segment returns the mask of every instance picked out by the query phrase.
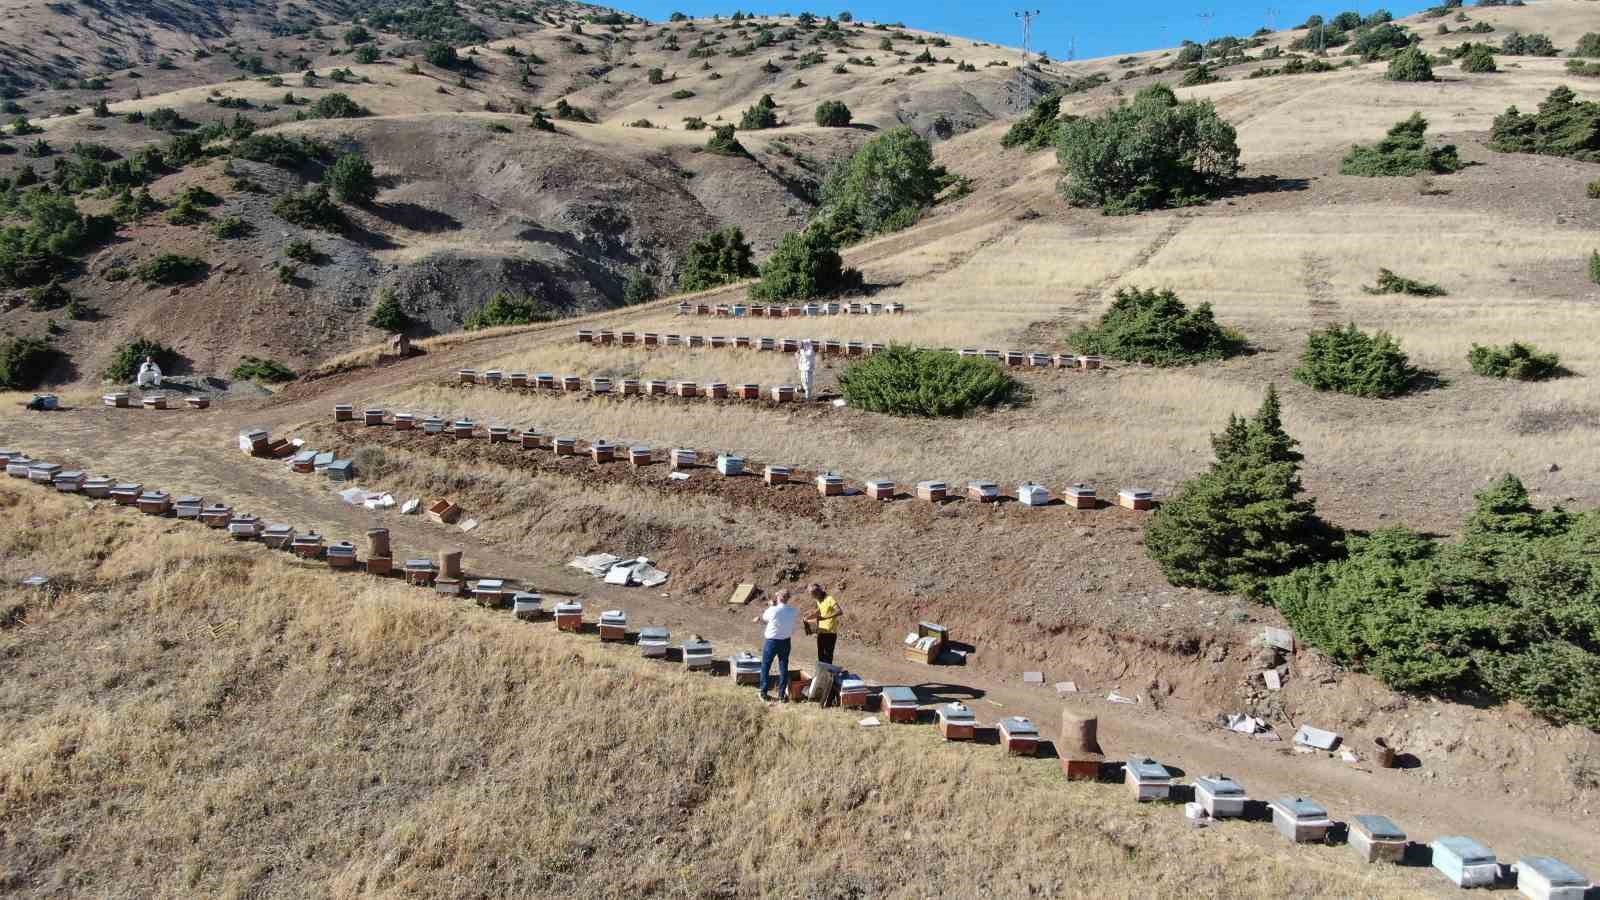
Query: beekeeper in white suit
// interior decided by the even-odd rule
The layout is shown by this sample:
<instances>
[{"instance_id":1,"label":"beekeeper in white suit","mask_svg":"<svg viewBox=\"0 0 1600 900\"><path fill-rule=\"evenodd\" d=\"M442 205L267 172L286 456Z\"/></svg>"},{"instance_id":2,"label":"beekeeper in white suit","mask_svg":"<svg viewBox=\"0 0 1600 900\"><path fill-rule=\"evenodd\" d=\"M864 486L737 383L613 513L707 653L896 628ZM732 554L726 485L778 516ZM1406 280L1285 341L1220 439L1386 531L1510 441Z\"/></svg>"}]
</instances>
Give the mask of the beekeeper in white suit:
<instances>
[{"instance_id":1,"label":"beekeeper in white suit","mask_svg":"<svg viewBox=\"0 0 1600 900\"><path fill-rule=\"evenodd\" d=\"M814 375L816 364L816 350L811 340L803 340L797 355L797 365L801 387L807 400L813 399L813 391Z\"/></svg>"},{"instance_id":2,"label":"beekeeper in white suit","mask_svg":"<svg viewBox=\"0 0 1600 900\"><path fill-rule=\"evenodd\" d=\"M162 379L162 371L151 356L147 356L138 371L136 383L139 388L153 387L160 388Z\"/></svg>"}]
</instances>

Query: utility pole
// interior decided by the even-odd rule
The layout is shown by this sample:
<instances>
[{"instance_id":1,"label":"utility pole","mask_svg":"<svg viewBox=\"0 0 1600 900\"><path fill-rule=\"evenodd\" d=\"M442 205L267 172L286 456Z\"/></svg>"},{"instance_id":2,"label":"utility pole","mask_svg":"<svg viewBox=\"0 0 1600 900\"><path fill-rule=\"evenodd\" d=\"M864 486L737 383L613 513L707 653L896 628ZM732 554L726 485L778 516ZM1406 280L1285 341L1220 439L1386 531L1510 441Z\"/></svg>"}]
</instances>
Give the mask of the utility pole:
<instances>
[{"instance_id":1,"label":"utility pole","mask_svg":"<svg viewBox=\"0 0 1600 900\"><path fill-rule=\"evenodd\" d=\"M1276 32L1276 18L1278 14L1278 9L1269 7L1266 11L1267 26L1271 31Z\"/></svg>"},{"instance_id":2,"label":"utility pole","mask_svg":"<svg viewBox=\"0 0 1600 900\"><path fill-rule=\"evenodd\" d=\"M1068 62L1075 60L1075 34L1069 38L1069 47L1067 57Z\"/></svg>"},{"instance_id":3,"label":"utility pole","mask_svg":"<svg viewBox=\"0 0 1600 900\"><path fill-rule=\"evenodd\" d=\"M1026 62L1030 51L1031 39L1031 26L1034 19L1041 14L1041 9L1023 10L1014 12L1014 16L1021 21L1023 32L1023 44L1024 62Z\"/></svg>"},{"instance_id":4,"label":"utility pole","mask_svg":"<svg viewBox=\"0 0 1600 900\"><path fill-rule=\"evenodd\" d=\"M1215 13L1212 11L1198 13L1197 16L1204 21L1204 25L1206 41L1208 44L1213 36L1211 28L1211 21L1214 17Z\"/></svg>"}]
</instances>

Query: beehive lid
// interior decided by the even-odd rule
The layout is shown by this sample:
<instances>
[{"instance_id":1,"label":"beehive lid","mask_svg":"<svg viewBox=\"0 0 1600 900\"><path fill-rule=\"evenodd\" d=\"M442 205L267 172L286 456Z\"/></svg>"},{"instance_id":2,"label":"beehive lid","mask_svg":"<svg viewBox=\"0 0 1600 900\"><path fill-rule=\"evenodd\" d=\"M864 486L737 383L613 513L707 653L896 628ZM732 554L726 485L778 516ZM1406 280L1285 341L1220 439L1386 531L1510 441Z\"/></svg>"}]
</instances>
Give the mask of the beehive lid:
<instances>
[{"instance_id":1,"label":"beehive lid","mask_svg":"<svg viewBox=\"0 0 1600 900\"><path fill-rule=\"evenodd\" d=\"M139 500L166 500L169 496L165 491L146 491L140 495Z\"/></svg>"},{"instance_id":2,"label":"beehive lid","mask_svg":"<svg viewBox=\"0 0 1600 900\"><path fill-rule=\"evenodd\" d=\"M882 689L882 697L889 706L917 706L917 697L912 688L905 686L889 686Z\"/></svg>"},{"instance_id":3,"label":"beehive lid","mask_svg":"<svg viewBox=\"0 0 1600 900\"><path fill-rule=\"evenodd\" d=\"M1028 736L1037 737L1038 731L1037 726L1025 717L1009 717L1004 719L999 723L999 727L1009 736Z\"/></svg>"},{"instance_id":4,"label":"beehive lid","mask_svg":"<svg viewBox=\"0 0 1600 900\"><path fill-rule=\"evenodd\" d=\"M825 473L817 475L817 481L825 483L835 483L842 482L843 480L842 476L832 473Z\"/></svg>"},{"instance_id":5,"label":"beehive lid","mask_svg":"<svg viewBox=\"0 0 1600 900\"><path fill-rule=\"evenodd\" d=\"M970 708L958 702L952 702L939 707L939 714L944 721L961 724L975 723L975 714Z\"/></svg>"},{"instance_id":6,"label":"beehive lid","mask_svg":"<svg viewBox=\"0 0 1600 900\"><path fill-rule=\"evenodd\" d=\"M766 472L774 474L782 474L787 475L792 471L789 466L781 465L767 465Z\"/></svg>"},{"instance_id":7,"label":"beehive lid","mask_svg":"<svg viewBox=\"0 0 1600 900\"><path fill-rule=\"evenodd\" d=\"M504 581L499 579L480 579L475 586L475 590L492 591L502 591L504 587Z\"/></svg>"},{"instance_id":8,"label":"beehive lid","mask_svg":"<svg viewBox=\"0 0 1600 900\"><path fill-rule=\"evenodd\" d=\"M925 621L918 623L920 628L926 632L932 634L942 637L947 633L947 629L941 625Z\"/></svg>"},{"instance_id":9,"label":"beehive lid","mask_svg":"<svg viewBox=\"0 0 1600 900\"><path fill-rule=\"evenodd\" d=\"M1092 497L1096 494L1094 488L1086 484L1078 483L1070 486L1066 489L1066 493L1075 497Z\"/></svg>"},{"instance_id":10,"label":"beehive lid","mask_svg":"<svg viewBox=\"0 0 1600 900\"><path fill-rule=\"evenodd\" d=\"M625 625L627 617L625 612L618 610L611 610L602 612L600 619L601 624L608 625Z\"/></svg>"},{"instance_id":11,"label":"beehive lid","mask_svg":"<svg viewBox=\"0 0 1600 900\"><path fill-rule=\"evenodd\" d=\"M576 613L581 614L583 610L582 604L577 602L558 603L555 607L556 614L571 614Z\"/></svg>"},{"instance_id":12,"label":"beehive lid","mask_svg":"<svg viewBox=\"0 0 1600 900\"><path fill-rule=\"evenodd\" d=\"M712 646L710 642L706 641L687 641L682 646L682 650L685 656L696 655L694 656L709 655L712 651Z\"/></svg>"},{"instance_id":13,"label":"beehive lid","mask_svg":"<svg viewBox=\"0 0 1600 900\"><path fill-rule=\"evenodd\" d=\"M840 689L845 692L862 691L866 690L867 684L864 679L854 676L848 676L840 680Z\"/></svg>"},{"instance_id":14,"label":"beehive lid","mask_svg":"<svg viewBox=\"0 0 1600 900\"><path fill-rule=\"evenodd\" d=\"M1447 836L1436 839L1434 843L1436 848L1441 848L1455 856L1465 865L1482 865L1496 863L1496 858L1493 852L1470 837L1460 836Z\"/></svg>"},{"instance_id":15,"label":"beehive lid","mask_svg":"<svg viewBox=\"0 0 1600 900\"><path fill-rule=\"evenodd\" d=\"M431 559L423 558L407 559L403 567L407 570L416 571L430 570L434 569L435 565Z\"/></svg>"},{"instance_id":16,"label":"beehive lid","mask_svg":"<svg viewBox=\"0 0 1600 900\"><path fill-rule=\"evenodd\" d=\"M630 454L635 455L647 455L651 453L651 448L644 446L636 446L629 449Z\"/></svg>"},{"instance_id":17,"label":"beehive lid","mask_svg":"<svg viewBox=\"0 0 1600 900\"><path fill-rule=\"evenodd\" d=\"M1370 838L1380 840L1402 840L1406 838L1405 832L1389 818L1381 815L1359 815L1354 817L1355 827Z\"/></svg>"},{"instance_id":18,"label":"beehive lid","mask_svg":"<svg viewBox=\"0 0 1600 900\"><path fill-rule=\"evenodd\" d=\"M349 404L337 404L335 407L336 411L343 412L353 412L353 405Z\"/></svg>"},{"instance_id":19,"label":"beehive lid","mask_svg":"<svg viewBox=\"0 0 1600 900\"><path fill-rule=\"evenodd\" d=\"M29 467L30 471L38 471L51 474L55 474L61 470L61 466L58 464L39 462L34 462Z\"/></svg>"},{"instance_id":20,"label":"beehive lid","mask_svg":"<svg viewBox=\"0 0 1600 900\"><path fill-rule=\"evenodd\" d=\"M519 591L514 594L513 601L520 604L525 603L538 603L542 601L542 595L536 592Z\"/></svg>"},{"instance_id":21,"label":"beehive lid","mask_svg":"<svg viewBox=\"0 0 1600 900\"><path fill-rule=\"evenodd\" d=\"M652 626L640 629L638 637L641 644L664 644L670 640L670 629L663 627Z\"/></svg>"},{"instance_id":22,"label":"beehive lid","mask_svg":"<svg viewBox=\"0 0 1600 900\"><path fill-rule=\"evenodd\" d=\"M65 470L57 473L56 476L57 480L79 480L85 478L85 473L77 470Z\"/></svg>"},{"instance_id":23,"label":"beehive lid","mask_svg":"<svg viewBox=\"0 0 1600 900\"><path fill-rule=\"evenodd\" d=\"M1560 860L1546 856L1522 857L1518 862L1518 868L1531 870L1539 874L1553 887L1588 887L1589 881L1582 874Z\"/></svg>"},{"instance_id":24,"label":"beehive lid","mask_svg":"<svg viewBox=\"0 0 1600 900\"><path fill-rule=\"evenodd\" d=\"M1149 490L1140 488L1124 488L1119 491L1121 496L1130 499L1149 499L1153 497L1153 493Z\"/></svg>"},{"instance_id":25,"label":"beehive lid","mask_svg":"<svg viewBox=\"0 0 1600 900\"><path fill-rule=\"evenodd\" d=\"M292 457L291 462L296 463L304 463L311 462L317 457L317 451L313 450L306 450L298 452Z\"/></svg>"},{"instance_id":26,"label":"beehive lid","mask_svg":"<svg viewBox=\"0 0 1600 900\"><path fill-rule=\"evenodd\" d=\"M328 546L328 553L337 555L346 554L353 555L357 552L354 544L348 541L341 540Z\"/></svg>"},{"instance_id":27,"label":"beehive lid","mask_svg":"<svg viewBox=\"0 0 1600 900\"><path fill-rule=\"evenodd\" d=\"M986 481L971 481L967 484L969 488L986 494L999 492L997 483Z\"/></svg>"},{"instance_id":28,"label":"beehive lid","mask_svg":"<svg viewBox=\"0 0 1600 900\"><path fill-rule=\"evenodd\" d=\"M948 487L944 481L931 481L923 481L918 483L919 490L944 490Z\"/></svg>"},{"instance_id":29,"label":"beehive lid","mask_svg":"<svg viewBox=\"0 0 1600 900\"><path fill-rule=\"evenodd\" d=\"M1328 814L1326 809L1308 798L1287 796L1277 800L1277 805L1295 819L1317 819L1326 818Z\"/></svg>"},{"instance_id":30,"label":"beehive lid","mask_svg":"<svg viewBox=\"0 0 1600 900\"><path fill-rule=\"evenodd\" d=\"M266 439L269 435L267 430L259 428L248 428L240 430L240 436L244 437L253 441L256 440Z\"/></svg>"},{"instance_id":31,"label":"beehive lid","mask_svg":"<svg viewBox=\"0 0 1600 900\"><path fill-rule=\"evenodd\" d=\"M476 423L469 419L463 419L455 420L454 427L459 428L474 428Z\"/></svg>"},{"instance_id":32,"label":"beehive lid","mask_svg":"<svg viewBox=\"0 0 1600 900\"><path fill-rule=\"evenodd\" d=\"M203 498L199 496L187 495L176 498L176 504L182 506L199 506L203 504Z\"/></svg>"},{"instance_id":33,"label":"beehive lid","mask_svg":"<svg viewBox=\"0 0 1600 900\"><path fill-rule=\"evenodd\" d=\"M556 444L567 445L574 445L576 442L576 438L568 437L555 437L553 439Z\"/></svg>"},{"instance_id":34,"label":"beehive lid","mask_svg":"<svg viewBox=\"0 0 1600 900\"><path fill-rule=\"evenodd\" d=\"M231 512L231 508L222 503L213 503L205 507L205 512L216 514Z\"/></svg>"},{"instance_id":35,"label":"beehive lid","mask_svg":"<svg viewBox=\"0 0 1600 900\"><path fill-rule=\"evenodd\" d=\"M381 407L369 407L364 410L364 414L368 416L383 416L387 410Z\"/></svg>"},{"instance_id":36,"label":"beehive lid","mask_svg":"<svg viewBox=\"0 0 1600 900\"><path fill-rule=\"evenodd\" d=\"M330 473L338 472L347 474L351 472L353 468L353 464L351 460L335 460L328 465L328 469Z\"/></svg>"},{"instance_id":37,"label":"beehive lid","mask_svg":"<svg viewBox=\"0 0 1600 900\"><path fill-rule=\"evenodd\" d=\"M1170 782L1172 778L1170 771L1153 758L1136 756L1129 759L1126 764L1127 771L1131 773L1138 782Z\"/></svg>"},{"instance_id":38,"label":"beehive lid","mask_svg":"<svg viewBox=\"0 0 1600 900\"><path fill-rule=\"evenodd\" d=\"M314 466L321 468L332 464L335 460L335 454L331 452L322 452L315 455L313 459Z\"/></svg>"},{"instance_id":39,"label":"beehive lid","mask_svg":"<svg viewBox=\"0 0 1600 900\"><path fill-rule=\"evenodd\" d=\"M1224 797L1242 797L1246 795L1244 788L1228 776L1220 775L1202 776L1195 779L1196 787L1202 788L1213 796Z\"/></svg>"},{"instance_id":40,"label":"beehive lid","mask_svg":"<svg viewBox=\"0 0 1600 900\"><path fill-rule=\"evenodd\" d=\"M895 482L888 480L880 479L876 479L867 482L868 487L877 490L887 489L892 490L895 486Z\"/></svg>"},{"instance_id":41,"label":"beehive lid","mask_svg":"<svg viewBox=\"0 0 1600 900\"><path fill-rule=\"evenodd\" d=\"M294 530L291 526L284 524L270 524L264 531L275 534L285 534L290 533Z\"/></svg>"}]
</instances>

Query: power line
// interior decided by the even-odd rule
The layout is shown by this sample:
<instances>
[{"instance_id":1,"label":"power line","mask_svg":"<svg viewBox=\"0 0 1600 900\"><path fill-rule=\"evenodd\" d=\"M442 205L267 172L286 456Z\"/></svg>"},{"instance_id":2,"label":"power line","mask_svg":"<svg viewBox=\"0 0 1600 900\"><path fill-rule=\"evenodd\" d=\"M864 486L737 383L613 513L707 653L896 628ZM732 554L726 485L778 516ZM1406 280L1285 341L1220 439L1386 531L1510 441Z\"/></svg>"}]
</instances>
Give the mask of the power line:
<instances>
[{"instance_id":1,"label":"power line","mask_svg":"<svg viewBox=\"0 0 1600 900\"><path fill-rule=\"evenodd\" d=\"M1031 28L1033 20L1042 13L1040 9L1015 11L1013 15L1021 21L1023 30L1023 44L1024 62L1028 57L1031 45Z\"/></svg>"}]
</instances>

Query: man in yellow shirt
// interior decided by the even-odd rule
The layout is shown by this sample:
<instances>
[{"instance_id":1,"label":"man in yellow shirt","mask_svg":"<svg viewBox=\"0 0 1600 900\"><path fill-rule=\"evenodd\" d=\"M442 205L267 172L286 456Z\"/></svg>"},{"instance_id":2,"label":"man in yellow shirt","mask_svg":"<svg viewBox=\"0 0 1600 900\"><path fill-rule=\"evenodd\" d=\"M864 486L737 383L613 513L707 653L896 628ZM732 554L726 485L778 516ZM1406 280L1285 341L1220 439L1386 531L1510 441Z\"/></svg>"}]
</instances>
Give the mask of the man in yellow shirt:
<instances>
[{"instance_id":1,"label":"man in yellow shirt","mask_svg":"<svg viewBox=\"0 0 1600 900\"><path fill-rule=\"evenodd\" d=\"M808 623L815 623L817 635L817 657L820 662L833 663L835 648L838 636L838 626L843 614L838 601L818 583L812 583L809 587L809 592L818 605L804 620Z\"/></svg>"}]
</instances>

